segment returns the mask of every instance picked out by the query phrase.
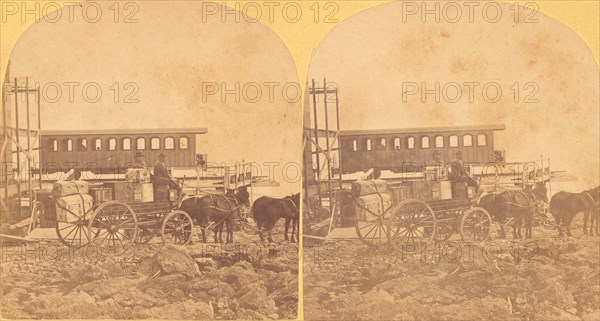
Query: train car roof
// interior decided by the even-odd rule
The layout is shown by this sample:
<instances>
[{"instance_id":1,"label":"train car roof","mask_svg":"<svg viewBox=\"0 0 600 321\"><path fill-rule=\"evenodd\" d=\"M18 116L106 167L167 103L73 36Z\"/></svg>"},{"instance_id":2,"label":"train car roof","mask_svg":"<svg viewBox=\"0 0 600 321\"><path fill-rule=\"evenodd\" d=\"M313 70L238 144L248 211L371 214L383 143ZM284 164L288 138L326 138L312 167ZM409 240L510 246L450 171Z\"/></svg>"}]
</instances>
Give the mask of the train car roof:
<instances>
[{"instance_id":1,"label":"train car roof","mask_svg":"<svg viewBox=\"0 0 600 321\"><path fill-rule=\"evenodd\" d=\"M502 125L482 125L478 126L462 126L440 127L407 128L389 129L380 129L358 130L344 130L340 131L340 135L356 135L379 134L407 134L430 133L453 132L486 131L491 131L504 130L506 126Z\"/></svg>"},{"instance_id":2,"label":"train car roof","mask_svg":"<svg viewBox=\"0 0 600 321\"><path fill-rule=\"evenodd\" d=\"M81 130L49 130L41 131L41 135L46 136L62 136L95 135L115 135L138 134L207 134L207 128L162 128L158 129L103 129Z\"/></svg>"}]
</instances>

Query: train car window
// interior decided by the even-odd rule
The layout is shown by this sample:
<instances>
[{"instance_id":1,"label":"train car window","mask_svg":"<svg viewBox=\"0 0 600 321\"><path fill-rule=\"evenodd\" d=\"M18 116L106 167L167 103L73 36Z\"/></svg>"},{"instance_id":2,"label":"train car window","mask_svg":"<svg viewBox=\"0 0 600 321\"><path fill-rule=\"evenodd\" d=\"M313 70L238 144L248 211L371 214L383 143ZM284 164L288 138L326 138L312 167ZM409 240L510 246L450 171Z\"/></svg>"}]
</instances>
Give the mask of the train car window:
<instances>
[{"instance_id":1,"label":"train car window","mask_svg":"<svg viewBox=\"0 0 600 321\"><path fill-rule=\"evenodd\" d=\"M189 147L189 141L188 137L180 137L179 140L179 149L188 149Z\"/></svg>"},{"instance_id":2,"label":"train car window","mask_svg":"<svg viewBox=\"0 0 600 321\"><path fill-rule=\"evenodd\" d=\"M384 138L380 138L379 141L379 149L381 150L385 150L386 148L386 139Z\"/></svg>"},{"instance_id":3,"label":"train car window","mask_svg":"<svg viewBox=\"0 0 600 321\"><path fill-rule=\"evenodd\" d=\"M53 152L57 152L58 150L58 141L56 139L52 139L48 141L50 142L49 143L50 147Z\"/></svg>"},{"instance_id":4,"label":"train car window","mask_svg":"<svg viewBox=\"0 0 600 321\"><path fill-rule=\"evenodd\" d=\"M99 138L98 138L94 140L94 149L97 151L101 151L102 149L102 140Z\"/></svg>"},{"instance_id":5,"label":"train car window","mask_svg":"<svg viewBox=\"0 0 600 321\"><path fill-rule=\"evenodd\" d=\"M421 137L421 148L428 148L430 147L430 143L429 138L428 136L425 136Z\"/></svg>"},{"instance_id":6,"label":"train car window","mask_svg":"<svg viewBox=\"0 0 600 321\"><path fill-rule=\"evenodd\" d=\"M449 138L449 146L452 147L458 147L458 136L454 135L451 135Z\"/></svg>"},{"instance_id":7,"label":"train car window","mask_svg":"<svg viewBox=\"0 0 600 321\"><path fill-rule=\"evenodd\" d=\"M175 145L174 138L172 137L166 137L165 140L164 144L164 148L167 150L171 150L175 149Z\"/></svg>"},{"instance_id":8,"label":"train car window","mask_svg":"<svg viewBox=\"0 0 600 321\"><path fill-rule=\"evenodd\" d=\"M440 148L444 147L444 137L440 135L439 135L435 137L435 146L436 148Z\"/></svg>"},{"instance_id":9,"label":"train car window","mask_svg":"<svg viewBox=\"0 0 600 321\"><path fill-rule=\"evenodd\" d=\"M110 151L112 151L116 150L116 147L117 143L115 138L110 138L109 141L108 147Z\"/></svg>"},{"instance_id":10,"label":"train car window","mask_svg":"<svg viewBox=\"0 0 600 321\"><path fill-rule=\"evenodd\" d=\"M415 147L415 138L413 137L408 137L407 141L407 145L408 149L414 149Z\"/></svg>"},{"instance_id":11,"label":"train car window","mask_svg":"<svg viewBox=\"0 0 600 321\"><path fill-rule=\"evenodd\" d=\"M73 150L73 143L71 139L66 139L64 140L63 141L63 147L62 149L70 152L71 151Z\"/></svg>"},{"instance_id":12,"label":"train car window","mask_svg":"<svg viewBox=\"0 0 600 321\"><path fill-rule=\"evenodd\" d=\"M145 138L139 137L141 138L137 138L136 143L136 149L139 150L145 150L146 148L146 142Z\"/></svg>"},{"instance_id":13,"label":"train car window","mask_svg":"<svg viewBox=\"0 0 600 321\"><path fill-rule=\"evenodd\" d=\"M372 148L372 146L371 139L367 139L366 142L366 148L369 152Z\"/></svg>"},{"instance_id":14,"label":"train car window","mask_svg":"<svg viewBox=\"0 0 600 321\"><path fill-rule=\"evenodd\" d=\"M479 134L477 137L477 142L478 146L486 146L487 144L487 138L485 134Z\"/></svg>"},{"instance_id":15,"label":"train car window","mask_svg":"<svg viewBox=\"0 0 600 321\"><path fill-rule=\"evenodd\" d=\"M357 151L358 149L358 144L356 139L354 139L353 142L353 151Z\"/></svg>"},{"instance_id":16,"label":"train car window","mask_svg":"<svg viewBox=\"0 0 600 321\"><path fill-rule=\"evenodd\" d=\"M152 138L151 137L150 145L150 149L152 150L156 150L160 149L160 138L156 137Z\"/></svg>"},{"instance_id":17,"label":"train car window","mask_svg":"<svg viewBox=\"0 0 600 321\"><path fill-rule=\"evenodd\" d=\"M80 138L78 141L77 147L76 150L80 152L82 152L87 151L88 147L87 140L86 138Z\"/></svg>"},{"instance_id":18,"label":"train car window","mask_svg":"<svg viewBox=\"0 0 600 321\"><path fill-rule=\"evenodd\" d=\"M131 150L131 139L129 138L123 138L122 141L122 149L125 150Z\"/></svg>"},{"instance_id":19,"label":"train car window","mask_svg":"<svg viewBox=\"0 0 600 321\"><path fill-rule=\"evenodd\" d=\"M401 147L401 142L400 138L396 137L394 140L394 149L399 150Z\"/></svg>"},{"instance_id":20,"label":"train car window","mask_svg":"<svg viewBox=\"0 0 600 321\"><path fill-rule=\"evenodd\" d=\"M472 146L473 145L472 136L469 134L467 134L463 136L463 146L468 147Z\"/></svg>"}]
</instances>

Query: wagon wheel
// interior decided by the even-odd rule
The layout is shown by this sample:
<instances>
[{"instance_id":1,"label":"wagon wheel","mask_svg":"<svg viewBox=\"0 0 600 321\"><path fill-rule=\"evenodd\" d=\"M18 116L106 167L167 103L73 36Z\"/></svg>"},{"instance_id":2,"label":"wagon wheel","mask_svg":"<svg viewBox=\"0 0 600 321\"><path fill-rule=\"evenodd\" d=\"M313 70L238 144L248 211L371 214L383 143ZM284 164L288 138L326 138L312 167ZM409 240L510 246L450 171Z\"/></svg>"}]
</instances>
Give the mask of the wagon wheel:
<instances>
[{"instance_id":1,"label":"wagon wheel","mask_svg":"<svg viewBox=\"0 0 600 321\"><path fill-rule=\"evenodd\" d=\"M192 219L186 212L179 210L175 210L168 214L165 218L162 224L161 231L161 236L164 243L168 243L182 245L187 245L191 240L193 224Z\"/></svg>"},{"instance_id":2,"label":"wagon wheel","mask_svg":"<svg viewBox=\"0 0 600 321\"><path fill-rule=\"evenodd\" d=\"M90 236L92 236L88 227L88 219L84 218L80 218L75 222L58 222L57 220L55 227L57 235L60 241L64 244L71 247L81 247L87 245L90 241ZM99 233L95 233L92 238L97 237Z\"/></svg>"},{"instance_id":3,"label":"wagon wheel","mask_svg":"<svg viewBox=\"0 0 600 321\"><path fill-rule=\"evenodd\" d=\"M393 216L392 223L395 227L395 231L391 239L391 244L397 250L406 253L412 253L418 251L420 247L429 243L434 240L437 229L436 218L433 210L427 203L413 199L402 201L402 202L395 206L392 213Z\"/></svg>"},{"instance_id":4,"label":"wagon wheel","mask_svg":"<svg viewBox=\"0 0 600 321\"><path fill-rule=\"evenodd\" d=\"M91 232L98 235L92 241L95 245L105 247L112 249L113 253L118 253L125 250L136 240L138 233L138 227L137 218L131 207L126 204L116 201L110 201L102 204L94 211L88 225Z\"/></svg>"},{"instance_id":5,"label":"wagon wheel","mask_svg":"<svg viewBox=\"0 0 600 321\"><path fill-rule=\"evenodd\" d=\"M355 230L360 240L365 244L372 247L377 247L388 243L391 236L388 216L390 211L386 211L382 214L378 214L363 206L358 205L363 210L356 211L355 222ZM364 217L360 217L358 216L364 213Z\"/></svg>"},{"instance_id":6,"label":"wagon wheel","mask_svg":"<svg viewBox=\"0 0 600 321\"><path fill-rule=\"evenodd\" d=\"M462 217L460 227L460 232L461 236L464 241L473 241L482 242L488 239L491 232L492 222L490 214L484 209L480 207L472 207L465 211Z\"/></svg>"}]
</instances>

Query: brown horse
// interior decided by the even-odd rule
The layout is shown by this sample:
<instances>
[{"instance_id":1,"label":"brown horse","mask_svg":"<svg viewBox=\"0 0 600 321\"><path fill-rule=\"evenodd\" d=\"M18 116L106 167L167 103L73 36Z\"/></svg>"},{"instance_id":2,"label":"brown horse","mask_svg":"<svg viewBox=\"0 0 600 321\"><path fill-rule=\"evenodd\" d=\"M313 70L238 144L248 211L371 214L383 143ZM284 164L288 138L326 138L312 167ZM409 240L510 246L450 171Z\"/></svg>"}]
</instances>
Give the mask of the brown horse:
<instances>
[{"instance_id":1,"label":"brown horse","mask_svg":"<svg viewBox=\"0 0 600 321\"><path fill-rule=\"evenodd\" d=\"M233 223L236 217L240 217L240 207L245 206L249 206L249 194L244 186L234 190L228 191L225 195L213 194L191 197L183 201L180 208L191 216L201 228L202 234L202 241L207 243L206 229L214 225L214 243L223 243L222 235L225 224L227 227L226 243L233 243Z\"/></svg>"},{"instance_id":2,"label":"brown horse","mask_svg":"<svg viewBox=\"0 0 600 321\"><path fill-rule=\"evenodd\" d=\"M566 228L568 236L571 236L570 225L573 219L577 213L585 213L584 220L584 233L588 235L587 228L587 219L597 205L600 199L600 186L593 189L584 191L580 193L573 193L562 191L555 194L550 201L550 211L554 217L559 227L559 236L563 237L563 228ZM598 217L592 213L592 222L594 222L594 216ZM590 234L594 232L590 226L590 228Z\"/></svg>"},{"instance_id":3,"label":"brown horse","mask_svg":"<svg viewBox=\"0 0 600 321\"><path fill-rule=\"evenodd\" d=\"M500 222L501 232L501 238L506 238L504 227L510 221L513 228L513 238L522 238L521 229L524 222L525 224L525 238L532 238L532 223L535 213L538 209L538 201L548 202L547 189L543 183L538 183L535 188L527 187L522 191L506 191L498 193L488 194L481 197L479 201L479 206L487 210L496 222Z\"/></svg>"},{"instance_id":4,"label":"brown horse","mask_svg":"<svg viewBox=\"0 0 600 321\"><path fill-rule=\"evenodd\" d=\"M300 194L298 193L291 196L287 196L280 199L264 196L257 199L252 206L252 210L253 216L259 230L259 234L261 241L263 241L265 231L268 235L268 241L273 243L271 232L277 221L281 218L285 218L285 230L284 234L285 240L289 240L288 235L288 229L291 221L292 224L291 241L295 243L296 232L299 228L299 216Z\"/></svg>"}]
</instances>

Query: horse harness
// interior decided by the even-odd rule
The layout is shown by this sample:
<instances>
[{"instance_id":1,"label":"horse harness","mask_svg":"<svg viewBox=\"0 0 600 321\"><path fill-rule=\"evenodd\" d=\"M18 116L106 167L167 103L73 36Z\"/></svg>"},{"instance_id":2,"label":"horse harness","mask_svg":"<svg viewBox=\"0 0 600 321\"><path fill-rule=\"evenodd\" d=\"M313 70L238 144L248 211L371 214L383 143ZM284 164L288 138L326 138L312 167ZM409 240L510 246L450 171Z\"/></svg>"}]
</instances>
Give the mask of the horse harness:
<instances>
[{"instance_id":1,"label":"horse harness","mask_svg":"<svg viewBox=\"0 0 600 321\"><path fill-rule=\"evenodd\" d=\"M299 215L299 210L297 205L296 205L292 199L288 198L287 199L292 205L294 209L294 213L298 213Z\"/></svg>"},{"instance_id":2,"label":"horse harness","mask_svg":"<svg viewBox=\"0 0 600 321\"><path fill-rule=\"evenodd\" d=\"M205 227L200 226L201 229L204 230L208 229L215 225L219 225L228 219L233 212L237 212L240 219L241 219L238 205L239 205L237 199L233 198L233 203L230 198L224 195L216 195L226 200L229 206L230 210L225 210L220 208L216 206L208 206L207 208L221 212L227 212L219 222L215 223L216 222L211 222ZM211 204L215 202L215 194L210 193L206 196L209 196L211 200Z\"/></svg>"},{"instance_id":3,"label":"horse harness","mask_svg":"<svg viewBox=\"0 0 600 321\"><path fill-rule=\"evenodd\" d=\"M583 194L587 195L592 201L593 205L586 211L590 211L596 207L598 207L600 204L600 200L598 201L595 200L592 195L588 192L583 192Z\"/></svg>"}]
</instances>

